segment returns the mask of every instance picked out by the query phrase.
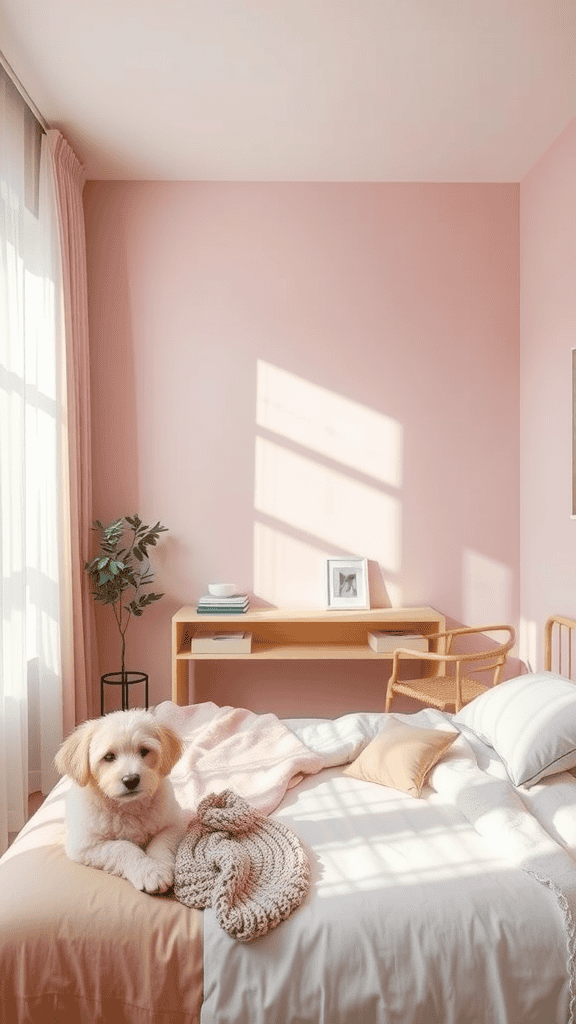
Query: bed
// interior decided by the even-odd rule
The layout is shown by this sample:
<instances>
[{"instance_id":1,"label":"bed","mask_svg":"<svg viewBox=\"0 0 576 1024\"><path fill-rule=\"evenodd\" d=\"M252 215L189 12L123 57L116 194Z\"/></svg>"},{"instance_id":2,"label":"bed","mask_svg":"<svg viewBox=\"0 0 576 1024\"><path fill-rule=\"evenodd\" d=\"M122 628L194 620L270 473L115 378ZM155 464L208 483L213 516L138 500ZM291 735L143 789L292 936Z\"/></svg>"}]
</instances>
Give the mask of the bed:
<instances>
[{"instance_id":1,"label":"bed","mask_svg":"<svg viewBox=\"0 0 576 1024\"><path fill-rule=\"evenodd\" d=\"M243 712L243 735L230 737L238 749L249 750L256 730L274 725L292 751L286 759L280 750L272 773L260 790L258 773L251 774L244 794L298 836L310 863L310 889L300 906L274 929L251 942L238 942L219 926L214 910L193 910L170 895L159 897L138 892L126 881L68 861L63 851L65 779L55 787L0 861L0 1020L6 1024L117 1024L439 1024L562 1024L575 1018L576 812L576 690L570 681L573 620L554 617L546 626L546 671L508 680L451 716L427 707L413 715L363 713L334 720L287 720ZM192 799L185 758L173 774L180 801ZM167 702L156 712L186 725L192 712ZM305 755L281 772L300 743ZM231 781L236 792L243 787L241 773L233 772ZM234 710L202 708L203 716Z\"/></svg>"}]
</instances>

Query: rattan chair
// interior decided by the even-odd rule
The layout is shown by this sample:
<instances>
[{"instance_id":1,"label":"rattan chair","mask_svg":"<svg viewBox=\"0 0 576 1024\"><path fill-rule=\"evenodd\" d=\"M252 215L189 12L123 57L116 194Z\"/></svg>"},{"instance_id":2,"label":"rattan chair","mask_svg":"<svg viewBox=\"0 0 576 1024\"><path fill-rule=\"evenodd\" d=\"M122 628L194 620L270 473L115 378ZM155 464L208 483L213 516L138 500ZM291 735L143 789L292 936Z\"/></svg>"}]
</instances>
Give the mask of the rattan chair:
<instances>
[{"instance_id":1,"label":"rattan chair","mask_svg":"<svg viewBox=\"0 0 576 1024\"><path fill-rule=\"evenodd\" d=\"M482 682L462 674L462 664L475 673L493 671L492 685L498 685L509 652L515 641L515 631L510 625L493 625L478 627L463 627L429 635L427 639L436 641L436 651L425 652L401 648L394 650L392 673L388 683L386 702L387 713L396 694L403 694L413 698L426 705L435 707L443 711L458 710L487 689ZM504 630L509 638L504 643L479 650L452 653L454 638L468 635L491 633ZM400 662L407 658L417 659L433 663L436 667L435 673L422 678L400 680L398 676Z\"/></svg>"}]
</instances>

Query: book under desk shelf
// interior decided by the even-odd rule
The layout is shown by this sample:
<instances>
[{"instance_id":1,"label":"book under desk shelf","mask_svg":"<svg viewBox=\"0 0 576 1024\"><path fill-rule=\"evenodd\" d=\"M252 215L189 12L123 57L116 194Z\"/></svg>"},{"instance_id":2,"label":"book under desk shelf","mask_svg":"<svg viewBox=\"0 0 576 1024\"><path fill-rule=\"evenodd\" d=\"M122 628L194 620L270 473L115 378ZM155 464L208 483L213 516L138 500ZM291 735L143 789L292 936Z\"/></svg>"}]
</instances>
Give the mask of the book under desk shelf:
<instances>
[{"instance_id":1,"label":"book under desk shelf","mask_svg":"<svg viewBox=\"0 0 576 1024\"><path fill-rule=\"evenodd\" d=\"M172 617L172 700L181 706L188 703L188 676L190 663L206 661L319 660L377 660L390 662L394 652L376 653L368 644L368 633L374 630L428 635L445 630L445 618L431 607L401 608L381 608L359 611L306 611L279 609L253 609L241 614L199 614L194 606L184 606ZM191 653L191 640L197 631L249 632L253 635L251 653ZM397 647L403 646L399 635ZM431 649L436 650L433 640Z\"/></svg>"}]
</instances>

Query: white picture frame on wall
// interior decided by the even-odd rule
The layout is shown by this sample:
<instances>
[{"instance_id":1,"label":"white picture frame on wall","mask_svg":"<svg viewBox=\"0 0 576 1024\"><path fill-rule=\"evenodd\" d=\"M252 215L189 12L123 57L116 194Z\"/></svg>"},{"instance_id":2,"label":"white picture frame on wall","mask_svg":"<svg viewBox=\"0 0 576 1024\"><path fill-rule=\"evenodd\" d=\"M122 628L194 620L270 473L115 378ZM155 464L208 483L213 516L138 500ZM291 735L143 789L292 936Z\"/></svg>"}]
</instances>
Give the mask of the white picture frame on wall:
<instances>
[{"instance_id":1,"label":"white picture frame on wall","mask_svg":"<svg viewBox=\"0 0 576 1024\"><path fill-rule=\"evenodd\" d=\"M325 584L326 606L327 610L370 609L368 570L368 563L366 558L358 557L330 557L326 559L325 574Z\"/></svg>"}]
</instances>

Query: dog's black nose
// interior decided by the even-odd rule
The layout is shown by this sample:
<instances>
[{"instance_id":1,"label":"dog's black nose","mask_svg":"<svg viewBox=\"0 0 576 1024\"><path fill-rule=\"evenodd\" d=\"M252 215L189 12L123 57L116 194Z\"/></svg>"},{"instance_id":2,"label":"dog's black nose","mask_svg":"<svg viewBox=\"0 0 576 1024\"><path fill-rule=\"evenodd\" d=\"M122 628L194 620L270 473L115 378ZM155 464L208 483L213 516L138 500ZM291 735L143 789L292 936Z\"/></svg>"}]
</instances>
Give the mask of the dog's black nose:
<instances>
[{"instance_id":1,"label":"dog's black nose","mask_svg":"<svg viewBox=\"0 0 576 1024\"><path fill-rule=\"evenodd\" d=\"M127 790L132 791L139 785L140 779L140 775L136 774L132 774L126 776L122 778L122 781Z\"/></svg>"}]
</instances>

